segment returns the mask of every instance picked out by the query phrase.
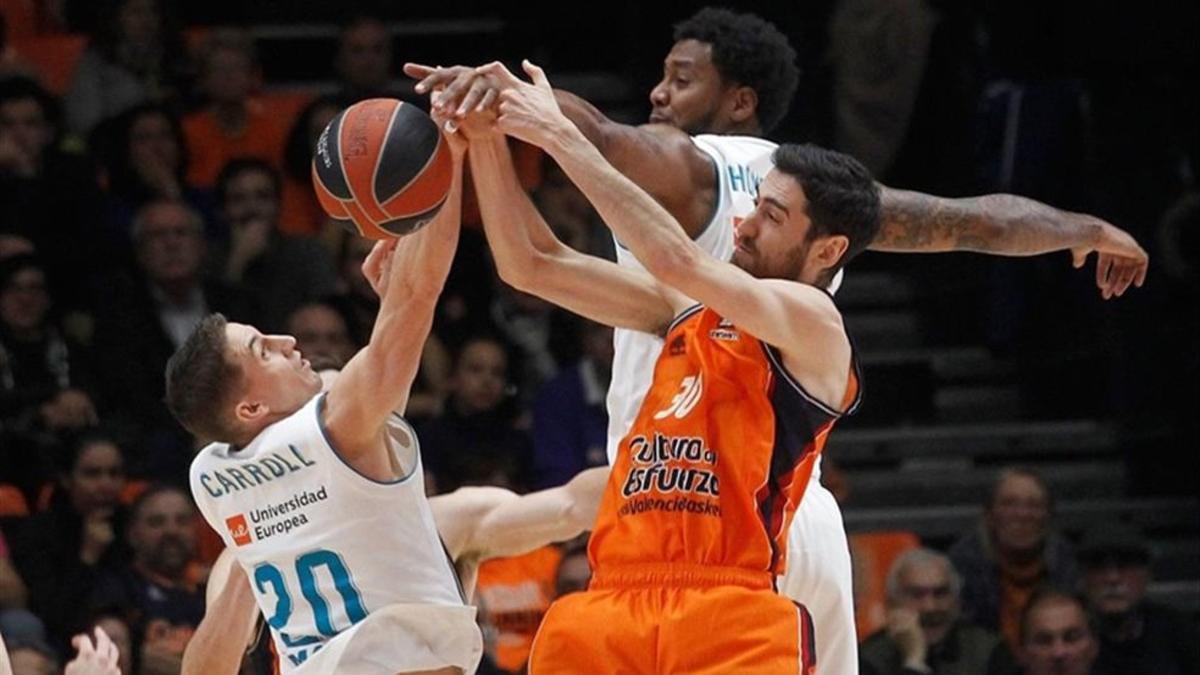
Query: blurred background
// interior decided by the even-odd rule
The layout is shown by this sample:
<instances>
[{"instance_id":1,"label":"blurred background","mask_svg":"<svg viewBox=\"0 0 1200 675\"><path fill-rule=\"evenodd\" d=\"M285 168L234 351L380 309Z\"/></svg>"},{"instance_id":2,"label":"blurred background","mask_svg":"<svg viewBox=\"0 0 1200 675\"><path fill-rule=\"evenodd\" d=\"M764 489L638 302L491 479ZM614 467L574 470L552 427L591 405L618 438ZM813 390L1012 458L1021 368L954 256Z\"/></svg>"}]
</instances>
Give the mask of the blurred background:
<instances>
[{"instance_id":1,"label":"blurred background","mask_svg":"<svg viewBox=\"0 0 1200 675\"><path fill-rule=\"evenodd\" d=\"M536 61L556 86L582 95L619 122L642 123L676 24L704 6L700 3L584 2L545 13L536 4L347 2L112 0L1 0L0 29L0 603L6 640L14 629L55 659L73 630L102 620L129 623L133 670L170 672L203 605L195 594L221 542L201 523L149 542L136 536L146 489L184 484L195 445L162 406L162 367L198 317L211 310L295 336L313 363L341 364L368 336L376 303L356 270L369 247L325 219L310 190L308 168L315 137L337 110L362 97L388 95L419 103L400 65ZM943 549L977 526L1003 468L1027 467L1044 481L1042 527L1075 542L1093 525L1119 522L1146 538L1151 555L1148 597L1200 616L1200 511L1196 456L1200 431L1200 195L1196 175L1200 136L1200 9L1191 2L1117 3L906 0L818 0L804 3L722 3L763 16L789 35L803 73L799 91L772 141L809 141L855 154L887 185L952 197L1007 191L1098 216L1132 233L1151 255L1146 286L1105 302L1094 287L1094 266L1074 271L1067 253L1020 260L960 254L921 257L867 253L854 263L838 298L866 368L865 405L830 441L826 480L841 500L862 588L860 628L864 635L882 626L883 580L892 559L918 542ZM487 483L523 491L561 484L581 468L602 464L611 333L506 287L493 274L474 208L467 206L466 232L426 350L411 410L421 435L432 493ZM521 180L564 241L598 255L611 255L611 239L586 202L555 166L530 148L517 148ZM480 600L500 607L514 576L551 599L560 567L577 571L579 546L542 552L481 583ZM122 585L139 554L168 560L179 590L162 632L150 629L134 583ZM541 612L535 604L518 612L487 612L496 663L517 670Z\"/></svg>"}]
</instances>

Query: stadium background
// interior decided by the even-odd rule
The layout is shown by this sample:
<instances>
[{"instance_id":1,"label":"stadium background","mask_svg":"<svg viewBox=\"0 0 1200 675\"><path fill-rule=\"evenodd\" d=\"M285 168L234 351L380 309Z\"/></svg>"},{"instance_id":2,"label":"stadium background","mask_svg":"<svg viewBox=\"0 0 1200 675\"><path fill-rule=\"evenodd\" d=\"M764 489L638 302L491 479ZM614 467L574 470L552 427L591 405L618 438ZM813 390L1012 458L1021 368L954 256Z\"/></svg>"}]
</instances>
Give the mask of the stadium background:
<instances>
[{"instance_id":1,"label":"stadium background","mask_svg":"<svg viewBox=\"0 0 1200 675\"><path fill-rule=\"evenodd\" d=\"M1200 293L1197 90L1199 10L1184 2L1102 7L1082 2L822 2L792 4L725 3L772 20L791 38L804 74L790 113L770 136L777 141L806 140L843 149L859 140L838 112L847 83L889 82L870 109L908 119L883 138L890 150L871 167L887 185L949 196L1008 191L1103 217L1133 234L1152 256L1147 285L1113 301L1100 300L1089 270L1075 271L1066 253L1019 261L961 254L921 258L868 253L855 263L839 299L866 365L866 399L862 414L840 426L829 447L848 528L854 533L908 531L941 548L971 527L998 468L1019 465L1034 467L1050 484L1058 526L1074 538L1096 522L1126 521L1150 537L1156 553L1151 595L1196 614L1200 611L1200 509L1195 456L1200 373L1197 297ZM555 85L579 93L622 122L644 121L649 109L645 94L658 80L672 25L702 3L584 3L545 13L535 4L446 3L417 9L380 1L306 6L284 0L254 2L179 3L174 9L194 46L221 27L242 27L253 36L263 76L262 99L277 105L281 135L309 97L338 91L334 61L340 22L358 11L381 19L391 34L394 91L412 91L399 69L405 60L447 65L529 57L544 67ZM8 27L3 50L60 96L67 92L74 63L113 2L0 2ZM538 308L534 323L550 332L530 354L510 333L510 372L499 443L520 455L536 438L537 387L571 366L587 331L558 313L547 319ZM457 352L474 334L506 331L485 319L455 322L461 312L487 314L506 301L486 269L479 239L469 242L450 285L456 297L440 319L448 351ZM32 442L8 421L0 480L15 488L31 514L47 499L36 479L49 480L59 438L35 428ZM181 481L188 448L176 445L172 462L146 456L162 448L118 408L98 403L101 418L125 443L132 479ZM543 484L529 458L486 469L522 489ZM103 325L107 304L90 299L58 302ZM85 135L65 133L59 141L67 155L96 156ZM430 435L459 440L481 434L434 420ZM202 98L184 94L172 109L181 115L201 108ZM602 251L603 233L593 221L580 243ZM555 179L549 167L530 171L535 192ZM28 452L47 452L45 465L26 469ZM6 533L23 519L15 506L4 518ZM21 214L7 213L4 232L18 232ZM215 245L228 233L212 222L208 235ZM555 363L527 376L547 353ZM448 461L446 471L479 474ZM110 265L90 260L98 275Z\"/></svg>"}]
</instances>

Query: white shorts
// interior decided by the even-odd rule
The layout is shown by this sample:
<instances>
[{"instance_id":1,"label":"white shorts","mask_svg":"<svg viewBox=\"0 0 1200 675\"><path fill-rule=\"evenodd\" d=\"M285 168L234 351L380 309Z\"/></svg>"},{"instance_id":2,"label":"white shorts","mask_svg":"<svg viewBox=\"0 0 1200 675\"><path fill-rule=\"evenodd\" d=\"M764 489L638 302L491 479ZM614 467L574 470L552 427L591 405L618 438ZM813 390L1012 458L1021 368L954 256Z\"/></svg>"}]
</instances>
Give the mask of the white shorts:
<instances>
[{"instance_id":1,"label":"white shorts","mask_svg":"<svg viewBox=\"0 0 1200 675\"><path fill-rule=\"evenodd\" d=\"M341 675L393 675L406 672L430 670L454 666L462 669L464 673L474 673L481 659L483 648L482 637L475 619L476 608L468 606L433 606L425 604L395 604L372 612L363 620L334 637L299 666L292 666L285 658L280 660L282 674L287 675L312 675L334 673Z\"/></svg>"},{"instance_id":2,"label":"white shorts","mask_svg":"<svg viewBox=\"0 0 1200 675\"><path fill-rule=\"evenodd\" d=\"M789 528L786 573L777 580L780 593L806 606L813 618L816 646L817 670L822 675L858 675L858 664L851 562L848 541L839 507L832 494L821 484L818 464Z\"/></svg>"}]
</instances>

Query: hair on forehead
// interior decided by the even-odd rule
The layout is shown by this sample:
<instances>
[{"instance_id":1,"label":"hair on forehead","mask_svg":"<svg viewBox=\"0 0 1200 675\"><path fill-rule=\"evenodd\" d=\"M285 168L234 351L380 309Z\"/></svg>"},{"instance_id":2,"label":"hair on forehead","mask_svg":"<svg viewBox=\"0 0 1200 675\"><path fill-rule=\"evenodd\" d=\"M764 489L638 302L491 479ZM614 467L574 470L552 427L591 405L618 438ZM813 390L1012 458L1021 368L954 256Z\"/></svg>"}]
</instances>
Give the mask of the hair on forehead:
<instances>
[{"instance_id":1,"label":"hair on forehead","mask_svg":"<svg viewBox=\"0 0 1200 675\"><path fill-rule=\"evenodd\" d=\"M888 598L894 601L900 598L902 590L901 585L901 579L907 571L914 567L925 565L939 565L946 573L952 594L957 598L960 593L962 585L962 579L948 557L943 554L928 548L920 547L906 552L896 559L889 570L886 579L886 593Z\"/></svg>"}]
</instances>

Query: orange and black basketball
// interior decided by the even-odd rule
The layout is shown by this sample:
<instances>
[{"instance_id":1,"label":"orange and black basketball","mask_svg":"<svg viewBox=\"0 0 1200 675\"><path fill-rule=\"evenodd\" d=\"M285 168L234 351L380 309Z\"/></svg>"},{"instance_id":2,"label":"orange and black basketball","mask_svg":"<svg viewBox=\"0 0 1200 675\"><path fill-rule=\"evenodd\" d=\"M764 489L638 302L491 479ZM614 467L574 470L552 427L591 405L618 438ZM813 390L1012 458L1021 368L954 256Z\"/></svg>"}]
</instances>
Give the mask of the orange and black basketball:
<instances>
[{"instance_id":1,"label":"orange and black basketball","mask_svg":"<svg viewBox=\"0 0 1200 675\"><path fill-rule=\"evenodd\" d=\"M415 231L431 220L445 201L451 181L452 163L448 145L434 121L418 107L393 99L369 99L354 104L334 117L320 136L314 154L312 175L317 197L325 211L355 233L373 239L401 236Z\"/></svg>"}]
</instances>

